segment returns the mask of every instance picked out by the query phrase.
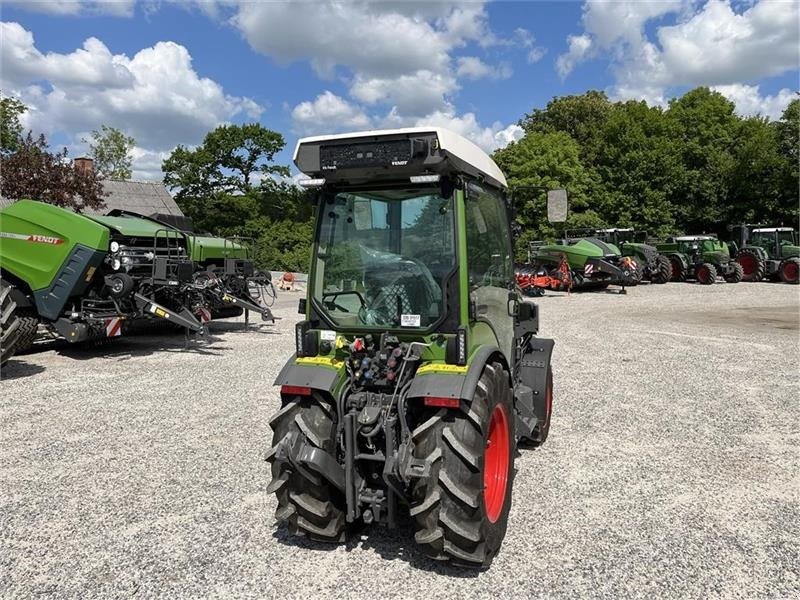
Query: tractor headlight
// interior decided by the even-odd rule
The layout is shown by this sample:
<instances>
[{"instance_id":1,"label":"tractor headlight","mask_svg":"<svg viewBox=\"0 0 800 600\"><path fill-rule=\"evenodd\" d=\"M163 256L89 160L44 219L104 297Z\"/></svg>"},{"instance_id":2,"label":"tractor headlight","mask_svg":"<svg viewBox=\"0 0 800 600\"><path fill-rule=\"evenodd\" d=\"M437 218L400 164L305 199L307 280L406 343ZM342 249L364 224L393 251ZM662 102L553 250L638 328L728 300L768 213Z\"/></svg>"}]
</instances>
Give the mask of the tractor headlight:
<instances>
[{"instance_id":1,"label":"tractor headlight","mask_svg":"<svg viewBox=\"0 0 800 600\"><path fill-rule=\"evenodd\" d=\"M110 244L110 252L114 253L118 252L120 248L120 244L116 241L112 241Z\"/></svg>"},{"instance_id":2,"label":"tractor headlight","mask_svg":"<svg viewBox=\"0 0 800 600\"><path fill-rule=\"evenodd\" d=\"M116 271L120 269L121 267L121 263L120 259L116 258L114 258L111 263L112 269L112 270Z\"/></svg>"}]
</instances>

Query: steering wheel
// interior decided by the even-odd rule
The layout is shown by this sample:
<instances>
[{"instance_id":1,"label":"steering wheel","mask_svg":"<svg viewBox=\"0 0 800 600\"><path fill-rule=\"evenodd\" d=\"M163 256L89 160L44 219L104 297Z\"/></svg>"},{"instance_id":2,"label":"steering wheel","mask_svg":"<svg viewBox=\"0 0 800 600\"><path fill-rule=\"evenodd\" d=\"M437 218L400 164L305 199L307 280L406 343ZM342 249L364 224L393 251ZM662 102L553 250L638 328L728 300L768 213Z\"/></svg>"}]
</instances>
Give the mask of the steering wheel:
<instances>
[{"instance_id":1,"label":"steering wheel","mask_svg":"<svg viewBox=\"0 0 800 600\"><path fill-rule=\"evenodd\" d=\"M327 293L323 293L322 301L326 308L330 309L333 308L342 312L348 313L352 312L339 304L334 300L340 296L349 295L356 295L358 298L362 308L366 306L366 302L361 293L355 290L349 290L345 291L333 292Z\"/></svg>"}]
</instances>

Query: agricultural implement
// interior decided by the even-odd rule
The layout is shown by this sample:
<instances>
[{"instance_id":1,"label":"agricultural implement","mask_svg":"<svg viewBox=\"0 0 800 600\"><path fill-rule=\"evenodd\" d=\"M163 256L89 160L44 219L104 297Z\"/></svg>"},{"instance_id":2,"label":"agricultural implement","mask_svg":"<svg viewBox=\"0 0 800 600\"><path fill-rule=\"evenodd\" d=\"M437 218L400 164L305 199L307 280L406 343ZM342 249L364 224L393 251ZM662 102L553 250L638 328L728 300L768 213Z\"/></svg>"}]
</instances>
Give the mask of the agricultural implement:
<instances>
[{"instance_id":1,"label":"agricultural implement","mask_svg":"<svg viewBox=\"0 0 800 600\"><path fill-rule=\"evenodd\" d=\"M633 258L636 262L638 268L641 272L641 278L658 284L666 283L670 280L672 271L671 264L668 258L660 253L654 245L648 243L648 232L629 228L605 228L591 231L591 235L608 244L612 244L618 248L622 255Z\"/></svg>"},{"instance_id":2,"label":"agricultural implement","mask_svg":"<svg viewBox=\"0 0 800 600\"><path fill-rule=\"evenodd\" d=\"M187 234L189 254L197 269L194 278L195 286L203 301L199 302L198 317L203 321L240 316L242 312L259 314L263 321L276 321L269 307L275 299L275 291L269 271L258 271L255 266L255 243L253 239L237 237L226 238L196 233L190 218L180 216L156 214L148 218L170 225Z\"/></svg>"},{"instance_id":3,"label":"agricultural implement","mask_svg":"<svg viewBox=\"0 0 800 600\"><path fill-rule=\"evenodd\" d=\"M716 235L698 235L680 236L668 238L666 242L657 245L658 251L669 258L672 272L671 281L684 281L688 279L693 279L704 285L709 285L715 283L718 276L722 276L727 283L739 283L743 277L742 265L731 259L727 244L718 240Z\"/></svg>"},{"instance_id":4,"label":"agricultural implement","mask_svg":"<svg viewBox=\"0 0 800 600\"><path fill-rule=\"evenodd\" d=\"M20 200L0 211L0 268L3 292L15 304L6 322L15 323L14 332L6 342L6 353L24 351L33 344L39 325L71 343L121 335L124 324L137 319L163 319L194 332L202 331L202 325L185 306L185 295L192 279L193 267L187 253L185 235L148 220L127 215L89 217L50 205L29 200ZM4 335L13 325L4 326Z\"/></svg>"},{"instance_id":5,"label":"agricultural implement","mask_svg":"<svg viewBox=\"0 0 800 600\"><path fill-rule=\"evenodd\" d=\"M622 288L620 293L625 293L625 286L636 286L641 281L641 272L635 259L622 255L619 249L614 245L593 237L567 237L554 244L549 244L542 242L530 242L528 264L536 271L562 283L557 289L565 290L576 289L602 289L616 284Z\"/></svg>"},{"instance_id":6,"label":"agricultural implement","mask_svg":"<svg viewBox=\"0 0 800 600\"><path fill-rule=\"evenodd\" d=\"M400 512L410 515L419 549L432 558L470 567L487 567L498 552L506 532L511 501L517 443L542 444L548 436L552 396L551 355L554 341L537 338L538 308L515 291L510 216L505 177L493 161L472 142L441 128L416 128L300 139L293 161L310 178L301 183L316 188L317 219L306 298L300 301L303 320L296 325L296 350L274 382L280 386L281 408L269 421L275 433L266 458L271 464L272 480L267 489L277 496L276 519L287 524L289 532L327 542L342 542L351 523L397 525ZM552 196L551 202L567 201L564 193Z\"/></svg>"},{"instance_id":7,"label":"agricultural implement","mask_svg":"<svg viewBox=\"0 0 800 600\"><path fill-rule=\"evenodd\" d=\"M779 279L786 283L797 284L800 279L800 243L797 230L787 227L768 227L764 225L741 224L730 228L737 234L735 240L729 243L733 255L742 268L744 281L760 281L765 278L775 280Z\"/></svg>"}]
</instances>

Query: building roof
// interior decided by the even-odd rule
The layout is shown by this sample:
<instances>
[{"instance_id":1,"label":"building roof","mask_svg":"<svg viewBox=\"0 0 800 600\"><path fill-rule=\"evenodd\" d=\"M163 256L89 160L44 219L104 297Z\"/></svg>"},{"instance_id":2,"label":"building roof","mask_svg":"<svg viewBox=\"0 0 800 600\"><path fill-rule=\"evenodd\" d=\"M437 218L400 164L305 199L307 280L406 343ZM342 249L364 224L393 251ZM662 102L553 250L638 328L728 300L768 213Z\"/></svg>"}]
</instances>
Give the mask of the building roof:
<instances>
[{"instance_id":1,"label":"building roof","mask_svg":"<svg viewBox=\"0 0 800 600\"><path fill-rule=\"evenodd\" d=\"M111 210L117 209L124 210L148 216L156 213L183 216L182 212L163 184L159 182L147 182L114 180L108 179L102 181L105 207L98 210L86 208L83 212L87 214L105 215Z\"/></svg>"},{"instance_id":2,"label":"building roof","mask_svg":"<svg viewBox=\"0 0 800 600\"><path fill-rule=\"evenodd\" d=\"M84 208L82 212L88 215L105 215L110 211L116 209L124 210L148 216L156 214L183 216L182 212L162 183L155 182L128 181L107 179L102 181L104 196L103 201L106 207L98 209ZM0 210L16 201L0 197Z\"/></svg>"}]
</instances>

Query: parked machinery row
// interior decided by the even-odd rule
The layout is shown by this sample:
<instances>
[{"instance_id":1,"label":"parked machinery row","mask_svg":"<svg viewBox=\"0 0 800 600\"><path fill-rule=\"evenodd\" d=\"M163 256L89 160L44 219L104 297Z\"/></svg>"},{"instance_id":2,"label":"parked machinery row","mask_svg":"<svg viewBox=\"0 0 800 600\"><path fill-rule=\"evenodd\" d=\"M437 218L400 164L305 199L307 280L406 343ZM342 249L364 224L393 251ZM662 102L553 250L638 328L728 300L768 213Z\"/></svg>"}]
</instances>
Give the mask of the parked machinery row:
<instances>
[{"instance_id":1,"label":"parked machinery row","mask_svg":"<svg viewBox=\"0 0 800 600\"><path fill-rule=\"evenodd\" d=\"M655 283L691 281L709 285L722 279L729 283L769 279L797 284L800 272L800 251L797 232L791 228L743 224L732 228L737 238L727 243L710 234L668 237L664 242L650 242L646 232L620 228L568 231L564 238L555 243L531 242L527 264L517 265L517 284L529 295L541 295L545 290L604 289L611 285L622 287L633 286L645 280Z\"/></svg>"},{"instance_id":2,"label":"parked machinery row","mask_svg":"<svg viewBox=\"0 0 800 600\"><path fill-rule=\"evenodd\" d=\"M201 236L159 219L116 210L105 216L88 216L36 201L20 200L0 211L0 290L3 364L15 353L29 349L41 328L72 343L121 335L132 323L147 320L163 320L196 333L203 332L205 322L213 319L240 315L244 309L260 313L264 320L274 320L264 294L274 294L268 275L255 271L250 246L241 241Z\"/></svg>"}]
</instances>

